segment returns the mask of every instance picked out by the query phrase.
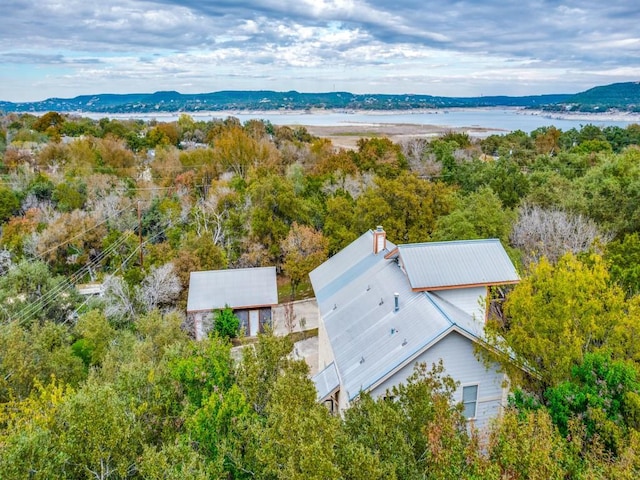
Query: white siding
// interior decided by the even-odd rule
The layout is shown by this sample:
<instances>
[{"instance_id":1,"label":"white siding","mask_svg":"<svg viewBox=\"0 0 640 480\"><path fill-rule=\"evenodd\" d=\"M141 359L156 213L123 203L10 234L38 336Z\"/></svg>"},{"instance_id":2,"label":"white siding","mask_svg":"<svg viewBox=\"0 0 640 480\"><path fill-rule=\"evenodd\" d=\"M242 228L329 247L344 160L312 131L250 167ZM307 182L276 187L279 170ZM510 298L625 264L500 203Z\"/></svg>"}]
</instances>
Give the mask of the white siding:
<instances>
[{"instance_id":1,"label":"white siding","mask_svg":"<svg viewBox=\"0 0 640 480\"><path fill-rule=\"evenodd\" d=\"M426 363L429 367L441 359L445 368L445 372L459 382L459 387L455 395L455 400L459 403L462 399L462 386L478 384L478 400L475 424L479 429L487 425L490 419L499 415L501 411L504 393L503 389L504 375L497 370L497 365L491 367L487 370L482 362L474 356L474 344L467 338L453 331L424 353L415 361L401 369L371 392L374 397L383 396L387 390L393 386L404 382L413 372L416 363Z\"/></svg>"},{"instance_id":2,"label":"white siding","mask_svg":"<svg viewBox=\"0 0 640 480\"><path fill-rule=\"evenodd\" d=\"M334 356L324 322L321 318L318 324L318 365L321 371L334 361Z\"/></svg>"},{"instance_id":3,"label":"white siding","mask_svg":"<svg viewBox=\"0 0 640 480\"><path fill-rule=\"evenodd\" d=\"M435 294L469 314L475 317L483 325L485 320L486 300L486 287L480 287L466 288L443 290L434 292Z\"/></svg>"}]
</instances>

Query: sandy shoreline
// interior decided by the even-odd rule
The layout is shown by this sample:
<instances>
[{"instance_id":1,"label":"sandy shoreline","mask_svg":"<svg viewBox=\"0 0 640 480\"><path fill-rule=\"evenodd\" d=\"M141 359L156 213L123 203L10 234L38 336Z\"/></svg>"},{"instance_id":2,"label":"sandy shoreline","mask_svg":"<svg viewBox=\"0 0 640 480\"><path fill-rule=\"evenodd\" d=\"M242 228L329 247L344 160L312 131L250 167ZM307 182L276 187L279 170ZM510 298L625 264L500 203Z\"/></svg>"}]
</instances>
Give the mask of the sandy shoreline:
<instances>
[{"instance_id":1,"label":"sandy shoreline","mask_svg":"<svg viewBox=\"0 0 640 480\"><path fill-rule=\"evenodd\" d=\"M360 138L385 137L396 143L412 138L433 138L449 132L463 132L468 134L472 137L484 137L492 133L501 133L495 129L476 127L454 127L437 125L385 123L383 124L372 124L329 126L323 126L309 125L305 126L306 130L313 135L330 140L335 147L352 149L357 147L357 143Z\"/></svg>"}]
</instances>

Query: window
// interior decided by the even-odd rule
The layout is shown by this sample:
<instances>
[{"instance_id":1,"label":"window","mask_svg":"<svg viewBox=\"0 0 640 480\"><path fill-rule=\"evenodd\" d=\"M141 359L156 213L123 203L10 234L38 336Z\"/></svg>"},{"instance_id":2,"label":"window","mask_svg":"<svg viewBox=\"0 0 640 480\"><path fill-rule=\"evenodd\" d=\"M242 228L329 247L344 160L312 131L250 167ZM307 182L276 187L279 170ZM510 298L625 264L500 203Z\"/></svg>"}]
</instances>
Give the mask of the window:
<instances>
[{"instance_id":1,"label":"window","mask_svg":"<svg viewBox=\"0 0 640 480\"><path fill-rule=\"evenodd\" d=\"M324 401L325 408L326 407L329 411L331 414L335 413L335 404L333 399L330 398Z\"/></svg>"},{"instance_id":2,"label":"window","mask_svg":"<svg viewBox=\"0 0 640 480\"><path fill-rule=\"evenodd\" d=\"M468 419L475 418L476 414L477 401L478 395L478 385L463 386L462 401L464 408L463 415Z\"/></svg>"}]
</instances>

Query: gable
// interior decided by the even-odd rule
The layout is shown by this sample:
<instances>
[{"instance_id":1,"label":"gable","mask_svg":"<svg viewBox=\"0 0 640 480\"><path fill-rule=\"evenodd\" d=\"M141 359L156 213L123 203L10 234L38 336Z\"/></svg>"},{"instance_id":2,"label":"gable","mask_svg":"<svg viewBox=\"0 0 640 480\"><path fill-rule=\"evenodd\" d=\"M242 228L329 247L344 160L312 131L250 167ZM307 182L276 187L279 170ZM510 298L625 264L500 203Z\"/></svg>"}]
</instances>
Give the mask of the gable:
<instances>
[{"instance_id":1,"label":"gable","mask_svg":"<svg viewBox=\"0 0 640 480\"><path fill-rule=\"evenodd\" d=\"M373 232L369 231L313 271L310 275L340 384L341 397L349 401L357 397L361 391L368 391L395 375L398 370L410 365L454 331L470 345L484 337L484 300L487 285L493 284L516 283L518 277L514 267L498 240L430 243L392 246L376 254L372 248Z\"/></svg>"},{"instance_id":2,"label":"gable","mask_svg":"<svg viewBox=\"0 0 640 480\"><path fill-rule=\"evenodd\" d=\"M262 267L260 268L252 268L191 272L190 279L187 306L187 312L207 311L221 309L227 305L235 309L277 305L278 299L275 267Z\"/></svg>"}]
</instances>

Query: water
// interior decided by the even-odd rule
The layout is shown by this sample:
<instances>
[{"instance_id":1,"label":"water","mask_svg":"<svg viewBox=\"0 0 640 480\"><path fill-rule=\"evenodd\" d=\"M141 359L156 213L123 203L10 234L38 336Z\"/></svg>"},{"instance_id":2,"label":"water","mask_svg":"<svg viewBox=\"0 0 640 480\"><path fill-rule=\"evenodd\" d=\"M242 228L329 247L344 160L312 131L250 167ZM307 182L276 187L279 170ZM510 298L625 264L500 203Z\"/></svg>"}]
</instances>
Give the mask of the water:
<instances>
[{"instance_id":1,"label":"water","mask_svg":"<svg viewBox=\"0 0 640 480\"><path fill-rule=\"evenodd\" d=\"M193 119L208 121L214 119L223 119L229 116L237 117L243 123L251 119L269 120L273 125L341 126L361 126L383 124L405 124L432 125L448 128L481 128L503 133L517 130L521 130L528 133L540 127L552 125L564 131L574 128L579 129L584 125L591 124L601 127L610 126L618 126L624 128L633 123L640 123L640 116L634 116L621 114L616 116L600 115L583 115L572 118L552 118L553 113L548 115L517 109L452 109L448 110L405 112L400 111L386 112L362 112L314 111L310 113L302 112L226 112L188 113ZM162 122L176 121L180 114L176 113L105 114L91 113L81 113L81 115L96 119L102 118L156 120Z\"/></svg>"}]
</instances>

